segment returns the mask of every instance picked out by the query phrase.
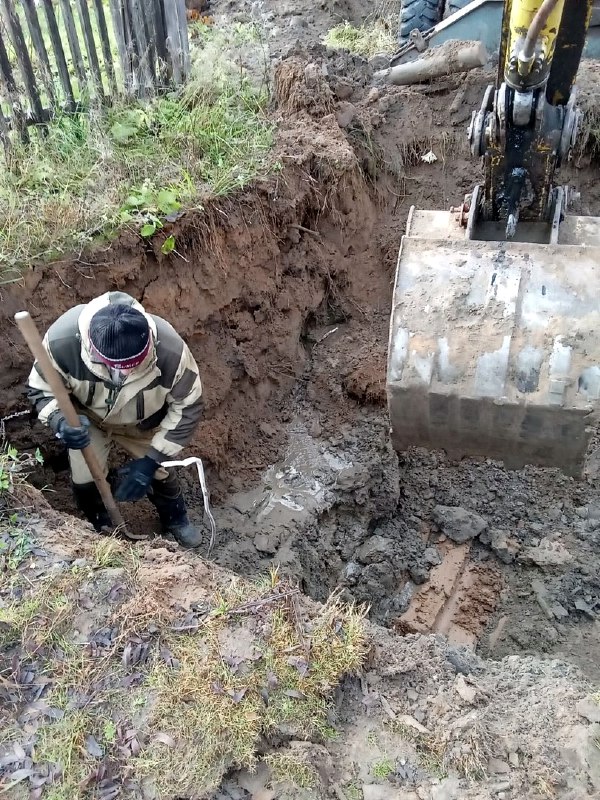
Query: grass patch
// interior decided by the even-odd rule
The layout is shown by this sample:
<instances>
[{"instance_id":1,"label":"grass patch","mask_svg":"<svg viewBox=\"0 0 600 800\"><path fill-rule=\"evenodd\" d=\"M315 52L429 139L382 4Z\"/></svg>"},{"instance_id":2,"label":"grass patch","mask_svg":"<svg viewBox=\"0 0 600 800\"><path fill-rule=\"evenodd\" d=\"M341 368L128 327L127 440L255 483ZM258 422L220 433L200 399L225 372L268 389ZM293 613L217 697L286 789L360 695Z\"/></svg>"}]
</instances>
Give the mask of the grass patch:
<instances>
[{"instance_id":1,"label":"grass patch","mask_svg":"<svg viewBox=\"0 0 600 800\"><path fill-rule=\"evenodd\" d=\"M110 537L102 537L94 544L92 562L93 566L97 568L120 568L125 567L128 555L126 546L121 540Z\"/></svg>"},{"instance_id":2,"label":"grass patch","mask_svg":"<svg viewBox=\"0 0 600 800\"><path fill-rule=\"evenodd\" d=\"M139 233L147 223L154 223L153 233L159 226L155 220L177 212L183 206L190 208L210 196L224 196L246 185L264 170L272 141L272 127L264 113L267 98L245 83L216 95L192 83L175 96L157 98L145 105L123 102L103 112L57 116L49 126L47 138L33 137L30 145L16 144L11 155L11 168L0 173L0 199L5 210L0 225L0 271L8 279L32 260L50 258L74 250L79 251L102 235L111 237L121 225L132 225Z\"/></svg>"},{"instance_id":3,"label":"grass patch","mask_svg":"<svg viewBox=\"0 0 600 800\"><path fill-rule=\"evenodd\" d=\"M355 782L351 782L353 783L348 784L343 787L343 791L348 800L363 800L363 793L361 787Z\"/></svg>"},{"instance_id":4,"label":"grass patch","mask_svg":"<svg viewBox=\"0 0 600 800\"><path fill-rule=\"evenodd\" d=\"M226 583L181 623L175 610L154 613L153 598L164 584L141 584L143 559L133 556L135 546L109 539L85 545L87 565L46 579L24 582L18 599L7 602L6 585L0 588L0 653L6 664L19 664L18 672L1 674L16 688L20 707L32 702L31 685L37 688L27 725L35 724L35 747L21 717L7 720L4 737L33 760L33 780L46 779L45 796L54 800L110 794L113 788L160 798L199 796L214 790L226 772L235 767L253 768L258 759L257 744L283 727L299 738L333 735L328 718L333 690L343 675L360 667L366 651L362 610L342 605L335 596L308 619L299 613L297 590L281 581L276 571L255 584L236 579ZM304 789L315 784L314 769L292 749L267 757L276 780L288 781ZM7 783L19 764L8 767ZM81 624L88 632L82 641Z\"/></svg>"},{"instance_id":5,"label":"grass patch","mask_svg":"<svg viewBox=\"0 0 600 800\"><path fill-rule=\"evenodd\" d=\"M81 250L93 242L113 238L122 226L129 226L148 239L163 227L165 219L174 220L181 209L199 208L208 197L222 197L244 187L268 169L274 129L265 111L270 97L267 83L249 73L236 60L239 49L259 51L258 64L262 47L253 26L234 26L229 33L197 24L191 47L192 75L185 88L145 101L118 98L112 107L94 108L79 114L58 113L48 126L46 137L33 131L29 145L16 140L0 176L0 198L4 211L0 225L0 284L14 281L32 261L50 259ZM163 253L178 253L175 239L163 243Z\"/></svg>"},{"instance_id":6,"label":"grass patch","mask_svg":"<svg viewBox=\"0 0 600 800\"><path fill-rule=\"evenodd\" d=\"M256 743L261 735L268 735L282 724L300 738L331 735L327 717L331 692L343 673L357 669L364 655L362 614L331 601L314 621L310 639L310 655L305 658L293 654L301 651L303 644L288 611L279 607L269 608L266 622L269 634L256 640L255 653L241 666L236 659L223 658L220 636L239 616L236 609L245 608L243 614L258 612L266 596L277 597L271 590L262 590L234 580L229 588L215 597L215 605L200 634L167 638L167 647L179 666L175 673L156 663L147 679L154 697L150 718L152 727L165 733L149 744L138 760L136 770L142 781L153 781L159 796L186 796L195 786L206 790L217 785L223 773L233 767L253 767L256 762ZM299 781L308 781L308 772L289 758L276 763Z\"/></svg>"},{"instance_id":7,"label":"grass patch","mask_svg":"<svg viewBox=\"0 0 600 800\"><path fill-rule=\"evenodd\" d=\"M269 754L263 759L270 767L273 780L276 783L288 783L300 789L309 789L314 787L317 783L318 779L318 775L314 767L306 761L302 754L300 754L291 749Z\"/></svg>"},{"instance_id":8,"label":"grass patch","mask_svg":"<svg viewBox=\"0 0 600 800\"><path fill-rule=\"evenodd\" d=\"M374 777L380 780L387 780L395 771L395 767L393 762L386 758L384 758L379 761L374 763L371 768L371 772Z\"/></svg>"},{"instance_id":9,"label":"grass patch","mask_svg":"<svg viewBox=\"0 0 600 800\"><path fill-rule=\"evenodd\" d=\"M354 26L348 22L344 22L330 29L324 38L324 42L327 46L337 49L342 49L369 58L377 54L390 53L397 51L398 45L393 24L390 19L380 18L371 18L358 27Z\"/></svg>"}]
</instances>

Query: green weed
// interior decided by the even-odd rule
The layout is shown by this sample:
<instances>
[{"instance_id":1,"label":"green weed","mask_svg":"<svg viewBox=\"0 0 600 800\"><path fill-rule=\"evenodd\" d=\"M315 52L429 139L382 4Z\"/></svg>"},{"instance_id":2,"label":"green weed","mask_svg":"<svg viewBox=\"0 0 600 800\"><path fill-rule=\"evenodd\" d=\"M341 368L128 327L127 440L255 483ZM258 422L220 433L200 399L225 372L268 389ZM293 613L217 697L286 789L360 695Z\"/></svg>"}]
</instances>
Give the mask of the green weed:
<instances>
[{"instance_id":1,"label":"green weed","mask_svg":"<svg viewBox=\"0 0 600 800\"><path fill-rule=\"evenodd\" d=\"M0 497L5 493L12 493L16 485L25 481L28 475L35 467L35 465L43 463L43 458L39 449L36 449L35 454L21 453L14 447L0 440Z\"/></svg>"},{"instance_id":2,"label":"green weed","mask_svg":"<svg viewBox=\"0 0 600 800\"><path fill-rule=\"evenodd\" d=\"M374 763L371 768L371 772L374 777L381 780L387 780L395 771L395 767L392 761L386 758Z\"/></svg>"}]
</instances>

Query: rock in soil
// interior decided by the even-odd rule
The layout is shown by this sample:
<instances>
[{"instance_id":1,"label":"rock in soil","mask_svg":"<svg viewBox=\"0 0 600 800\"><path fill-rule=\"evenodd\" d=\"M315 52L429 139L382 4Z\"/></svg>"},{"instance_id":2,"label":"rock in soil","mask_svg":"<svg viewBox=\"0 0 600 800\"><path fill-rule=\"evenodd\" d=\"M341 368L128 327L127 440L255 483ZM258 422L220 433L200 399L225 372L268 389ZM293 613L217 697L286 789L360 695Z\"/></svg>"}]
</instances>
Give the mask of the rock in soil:
<instances>
[{"instance_id":1,"label":"rock in soil","mask_svg":"<svg viewBox=\"0 0 600 800\"><path fill-rule=\"evenodd\" d=\"M452 540L457 543L463 543L473 539L485 531L488 525L487 521L477 514L460 507L451 507L439 505L433 509L433 519L439 527L443 534Z\"/></svg>"}]
</instances>

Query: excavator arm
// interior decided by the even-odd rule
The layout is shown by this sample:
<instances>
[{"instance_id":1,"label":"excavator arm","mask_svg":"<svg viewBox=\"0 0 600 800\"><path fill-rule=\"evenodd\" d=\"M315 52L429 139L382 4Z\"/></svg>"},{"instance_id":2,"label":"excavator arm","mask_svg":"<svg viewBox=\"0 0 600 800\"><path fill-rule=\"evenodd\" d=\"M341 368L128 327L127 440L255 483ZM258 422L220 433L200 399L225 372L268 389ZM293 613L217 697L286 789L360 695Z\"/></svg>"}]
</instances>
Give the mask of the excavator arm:
<instances>
[{"instance_id":1,"label":"excavator arm","mask_svg":"<svg viewBox=\"0 0 600 800\"><path fill-rule=\"evenodd\" d=\"M592 0L505 0L497 86L488 88L480 111L473 115L469 136L473 155L484 157L485 180L476 211L480 221L506 221L506 238L515 238L519 219L550 223L556 214L563 212L564 193L553 186L555 171L567 156L576 136L579 116L575 106L574 84L583 50L592 12Z\"/></svg>"},{"instance_id":2,"label":"excavator arm","mask_svg":"<svg viewBox=\"0 0 600 800\"><path fill-rule=\"evenodd\" d=\"M501 460L508 468L532 464L560 467L573 476L582 473L590 440L600 421L600 218L567 214L569 190L554 183L558 166L567 159L577 134L579 115L575 105L575 81L586 39L592 4L589 0L505 0L497 80L487 88L480 111L473 115L469 135L473 154L484 161L484 179L457 208L445 211L411 209L398 258L389 336L387 386L392 443L399 452L413 445L446 451L451 457L480 456Z\"/></svg>"}]
</instances>

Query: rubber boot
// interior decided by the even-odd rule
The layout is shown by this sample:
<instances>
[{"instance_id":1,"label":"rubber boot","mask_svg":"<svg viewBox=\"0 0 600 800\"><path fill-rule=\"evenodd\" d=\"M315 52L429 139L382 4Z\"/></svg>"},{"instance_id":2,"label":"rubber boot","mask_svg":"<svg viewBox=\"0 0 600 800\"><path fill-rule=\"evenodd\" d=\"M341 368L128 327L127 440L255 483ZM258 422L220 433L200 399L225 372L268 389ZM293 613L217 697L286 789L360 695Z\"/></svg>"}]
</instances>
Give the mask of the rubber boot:
<instances>
[{"instance_id":1,"label":"rubber boot","mask_svg":"<svg viewBox=\"0 0 600 800\"><path fill-rule=\"evenodd\" d=\"M112 530L113 526L109 515L102 500L98 489L95 482L83 484L72 484L72 488L74 497L77 507L94 527L96 531L101 532L104 530Z\"/></svg>"},{"instance_id":2,"label":"rubber boot","mask_svg":"<svg viewBox=\"0 0 600 800\"><path fill-rule=\"evenodd\" d=\"M187 548L194 548L200 546L202 539L202 533L200 529L189 521L180 483L174 473L169 473L169 477L165 480L153 480L152 489L148 496L149 500L153 503L157 510L164 534L171 534L181 546Z\"/></svg>"}]
</instances>

